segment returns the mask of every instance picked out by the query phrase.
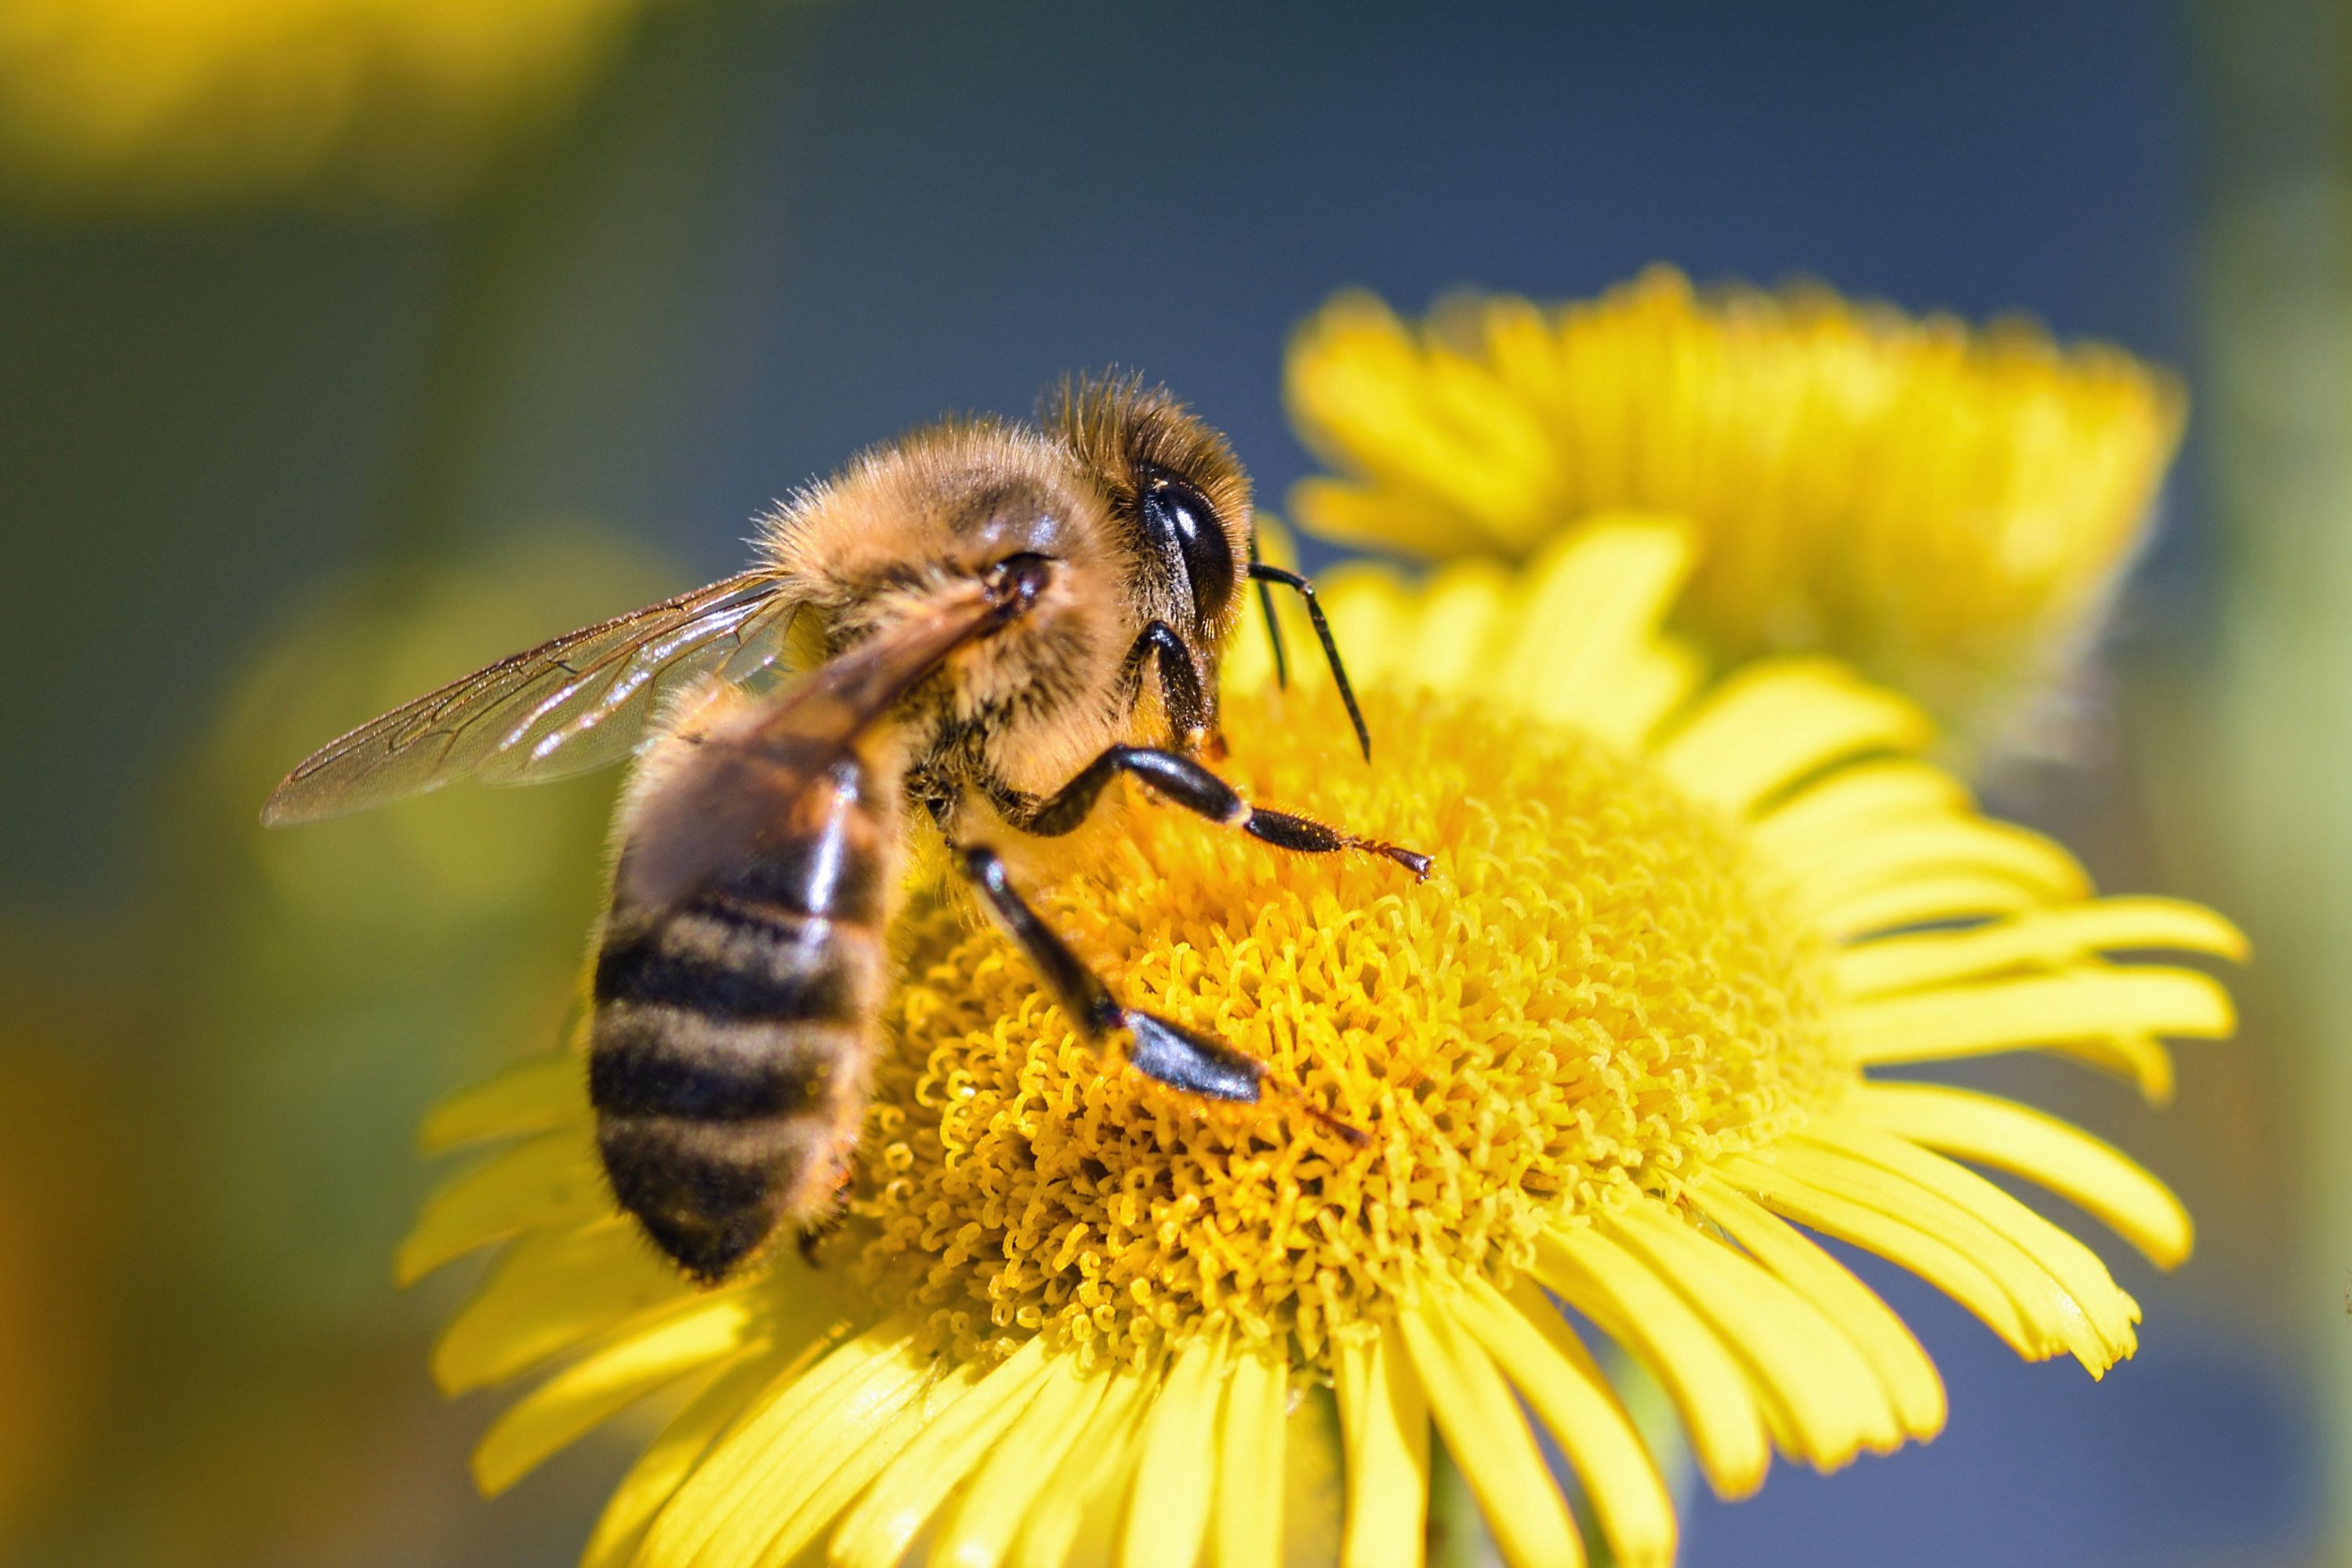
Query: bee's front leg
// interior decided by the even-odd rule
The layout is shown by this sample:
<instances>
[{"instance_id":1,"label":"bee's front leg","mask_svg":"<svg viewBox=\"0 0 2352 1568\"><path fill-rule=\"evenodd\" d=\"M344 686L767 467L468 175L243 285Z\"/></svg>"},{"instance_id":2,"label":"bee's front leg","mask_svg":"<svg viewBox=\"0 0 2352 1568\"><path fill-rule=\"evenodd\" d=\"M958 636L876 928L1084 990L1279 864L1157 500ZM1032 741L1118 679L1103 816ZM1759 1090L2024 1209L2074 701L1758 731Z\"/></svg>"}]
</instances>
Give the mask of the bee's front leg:
<instances>
[{"instance_id":1,"label":"bee's front leg","mask_svg":"<svg viewBox=\"0 0 2352 1568\"><path fill-rule=\"evenodd\" d=\"M1146 664L1156 658L1164 711L1175 746L1185 751L1198 751L1211 740L1213 720L1192 649L1165 621L1150 621L1125 658L1122 675L1130 690L1139 690Z\"/></svg>"},{"instance_id":2,"label":"bee's front leg","mask_svg":"<svg viewBox=\"0 0 2352 1568\"><path fill-rule=\"evenodd\" d=\"M1299 815L1250 805L1234 788L1195 760L1170 751L1120 745L1106 750L1054 795L1039 798L991 790L991 801L1012 826L1042 837L1059 837L1079 826L1113 775L1126 772L1168 800L1209 819L1237 827L1262 841L1294 852L1316 854L1357 850L1387 858L1425 880L1432 864L1430 856L1386 842L1360 837Z\"/></svg>"}]
</instances>

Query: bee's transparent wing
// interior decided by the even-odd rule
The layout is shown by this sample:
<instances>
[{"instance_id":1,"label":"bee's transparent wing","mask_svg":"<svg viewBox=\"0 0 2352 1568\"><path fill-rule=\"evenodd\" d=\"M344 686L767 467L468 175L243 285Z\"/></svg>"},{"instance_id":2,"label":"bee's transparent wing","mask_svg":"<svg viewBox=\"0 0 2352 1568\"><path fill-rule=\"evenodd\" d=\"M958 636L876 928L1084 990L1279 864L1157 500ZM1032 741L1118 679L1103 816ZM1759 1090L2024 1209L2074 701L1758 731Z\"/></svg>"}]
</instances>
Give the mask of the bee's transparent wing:
<instances>
[{"instance_id":1,"label":"bee's transparent wing","mask_svg":"<svg viewBox=\"0 0 2352 1568\"><path fill-rule=\"evenodd\" d=\"M783 689L755 722L698 746L642 805L616 874L617 893L629 903L656 910L673 906L798 816L806 819L810 791L837 792L835 765L853 754L858 740L956 650L999 629L1010 617L1010 605L975 582L858 642Z\"/></svg>"},{"instance_id":2,"label":"bee's transparent wing","mask_svg":"<svg viewBox=\"0 0 2352 1568\"><path fill-rule=\"evenodd\" d=\"M322 748L290 772L263 807L263 822L273 826L317 820L361 810L470 775L501 784L536 783L606 765L627 755L644 736L664 693L701 676L748 684L776 669L785 657L785 637L795 605L773 573L754 570L570 634L485 668L362 725Z\"/></svg>"}]
</instances>

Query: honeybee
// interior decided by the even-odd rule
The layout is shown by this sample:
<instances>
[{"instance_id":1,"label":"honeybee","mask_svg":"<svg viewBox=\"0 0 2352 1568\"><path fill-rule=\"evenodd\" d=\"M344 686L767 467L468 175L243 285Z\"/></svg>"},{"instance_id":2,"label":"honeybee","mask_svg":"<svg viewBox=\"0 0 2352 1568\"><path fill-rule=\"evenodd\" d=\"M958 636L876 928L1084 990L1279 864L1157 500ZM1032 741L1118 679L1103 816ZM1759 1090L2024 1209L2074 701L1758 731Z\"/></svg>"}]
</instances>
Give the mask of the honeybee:
<instances>
[{"instance_id":1,"label":"honeybee","mask_svg":"<svg viewBox=\"0 0 2352 1568\"><path fill-rule=\"evenodd\" d=\"M295 767L262 811L271 826L331 817L470 776L509 784L562 776L642 752L617 813L610 902L596 936L586 1070L602 1163L615 1197L663 1252L704 1284L725 1279L787 1226L808 1244L832 1216L848 1178L890 979L885 933L898 908L909 830L924 823L1078 1028L1150 1079L1212 1100L1258 1101L1268 1070L1228 1044L1120 1002L1017 892L991 837L1069 834L1121 773L1165 800L1289 852L1377 854L1423 878L1426 856L1245 801L1202 760L1219 749L1219 663L1254 580L1272 628L1271 584L1302 595L1367 760L1370 738L1309 582L1258 561L1248 479L1225 441L1160 388L1098 377L1065 382L1034 426L982 417L942 423L870 450L764 519L755 565L744 573L500 660L352 731Z\"/></svg>"}]
</instances>

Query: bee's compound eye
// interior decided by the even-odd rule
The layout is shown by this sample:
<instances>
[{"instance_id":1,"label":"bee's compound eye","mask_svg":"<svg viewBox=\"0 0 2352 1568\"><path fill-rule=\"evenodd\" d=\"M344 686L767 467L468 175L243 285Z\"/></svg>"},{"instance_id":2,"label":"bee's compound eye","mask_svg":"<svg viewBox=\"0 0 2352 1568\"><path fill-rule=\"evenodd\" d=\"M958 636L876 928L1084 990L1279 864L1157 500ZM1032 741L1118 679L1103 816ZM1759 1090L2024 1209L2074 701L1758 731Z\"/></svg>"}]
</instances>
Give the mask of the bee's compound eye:
<instances>
[{"instance_id":1,"label":"bee's compound eye","mask_svg":"<svg viewBox=\"0 0 2352 1568\"><path fill-rule=\"evenodd\" d=\"M1141 499L1142 521L1148 537L1163 550L1172 542L1181 557L1198 616L1204 624L1222 616L1236 587L1232 543L1209 502L1193 486L1171 475L1153 474L1147 481Z\"/></svg>"}]
</instances>

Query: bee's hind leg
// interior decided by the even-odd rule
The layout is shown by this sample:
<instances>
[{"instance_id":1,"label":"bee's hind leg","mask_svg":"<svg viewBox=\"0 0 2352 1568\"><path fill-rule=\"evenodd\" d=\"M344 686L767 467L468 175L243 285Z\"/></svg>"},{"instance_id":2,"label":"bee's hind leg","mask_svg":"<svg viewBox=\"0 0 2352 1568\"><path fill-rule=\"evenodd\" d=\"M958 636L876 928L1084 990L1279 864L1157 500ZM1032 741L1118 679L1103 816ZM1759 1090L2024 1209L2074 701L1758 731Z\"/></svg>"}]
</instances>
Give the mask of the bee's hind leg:
<instances>
[{"instance_id":1,"label":"bee's hind leg","mask_svg":"<svg viewBox=\"0 0 2352 1568\"><path fill-rule=\"evenodd\" d=\"M1100 979L1025 902L1013 887L1000 856L980 845L957 850L958 867L977 889L995 921L1032 961L1062 1006L1087 1037L1097 1041L1123 1029L1132 1037L1126 1057L1139 1071L1159 1082L1210 1099L1255 1103L1267 1069L1254 1058L1211 1037L1155 1015L1121 1006Z\"/></svg>"}]
</instances>

